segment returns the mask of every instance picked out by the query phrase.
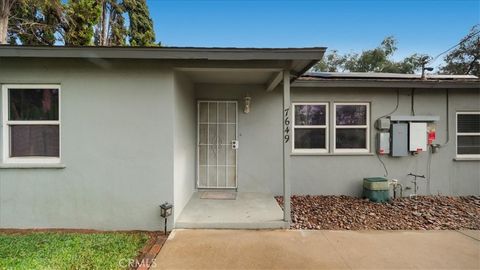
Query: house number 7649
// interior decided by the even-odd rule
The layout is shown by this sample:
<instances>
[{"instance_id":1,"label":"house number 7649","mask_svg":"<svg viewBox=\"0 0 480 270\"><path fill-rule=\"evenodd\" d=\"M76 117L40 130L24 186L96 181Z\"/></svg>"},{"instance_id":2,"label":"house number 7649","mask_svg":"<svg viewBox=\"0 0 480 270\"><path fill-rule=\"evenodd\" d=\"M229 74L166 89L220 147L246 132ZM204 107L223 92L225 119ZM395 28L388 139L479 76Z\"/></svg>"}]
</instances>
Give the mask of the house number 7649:
<instances>
[{"instance_id":1,"label":"house number 7649","mask_svg":"<svg viewBox=\"0 0 480 270\"><path fill-rule=\"evenodd\" d=\"M289 116L289 112L290 108L286 108L284 111L284 122L285 126L284 133L284 143L286 143L288 142L290 138L289 131L290 131L289 128L290 123Z\"/></svg>"}]
</instances>

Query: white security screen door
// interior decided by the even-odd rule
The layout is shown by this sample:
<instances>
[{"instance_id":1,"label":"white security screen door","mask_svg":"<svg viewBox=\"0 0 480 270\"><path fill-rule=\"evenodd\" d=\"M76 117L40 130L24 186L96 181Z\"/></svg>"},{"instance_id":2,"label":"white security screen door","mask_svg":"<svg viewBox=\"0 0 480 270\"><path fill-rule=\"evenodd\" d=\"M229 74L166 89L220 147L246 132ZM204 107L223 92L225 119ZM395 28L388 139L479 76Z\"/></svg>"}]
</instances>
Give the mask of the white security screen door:
<instances>
[{"instance_id":1,"label":"white security screen door","mask_svg":"<svg viewBox=\"0 0 480 270\"><path fill-rule=\"evenodd\" d=\"M198 101L197 108L197 120L198 124L197 131L197 188L237 188L237 151L238 147L237 134L237 101Z\"/></svg>"}]
</instances>

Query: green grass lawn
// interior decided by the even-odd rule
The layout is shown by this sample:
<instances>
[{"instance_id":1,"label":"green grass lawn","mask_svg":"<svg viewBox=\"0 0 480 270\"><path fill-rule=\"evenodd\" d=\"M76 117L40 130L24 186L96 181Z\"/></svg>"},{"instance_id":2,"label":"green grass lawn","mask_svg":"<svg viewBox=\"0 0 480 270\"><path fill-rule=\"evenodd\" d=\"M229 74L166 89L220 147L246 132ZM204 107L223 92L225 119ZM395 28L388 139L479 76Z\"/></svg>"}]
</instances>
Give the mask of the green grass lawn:
<instances>
[{"instance_id":1,"label":"green grass lawn","mask_svg":"<svg viewBox=\"0 0 480 270\"><path fill-rule=\"evenodd\" d=\"M149 238L149 234L140 232L130 233L111 232L107 233L74 233L52 232L6 233L0 233L0 269L106 269L122 269L121 265L125 265L129 259L134 259L147 242Z\"/></svg>"}]
</instances>

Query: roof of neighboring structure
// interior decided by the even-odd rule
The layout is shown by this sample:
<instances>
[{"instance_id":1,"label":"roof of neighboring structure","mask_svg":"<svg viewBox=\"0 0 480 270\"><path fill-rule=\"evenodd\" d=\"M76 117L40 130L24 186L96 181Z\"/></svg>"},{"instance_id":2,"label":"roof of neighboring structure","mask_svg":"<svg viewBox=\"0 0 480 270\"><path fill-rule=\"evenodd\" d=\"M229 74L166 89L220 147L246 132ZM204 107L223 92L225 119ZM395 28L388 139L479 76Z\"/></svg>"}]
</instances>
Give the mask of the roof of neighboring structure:
<instances>
[{"instance_id":1,"label":"roof of neighboring structure","mask_svg":"<svg viewBox=\"0 0 480 270\"><path fill-rule=\"evenodd\" d=\"M377 73L371 72L308 72L303 75L295 82L295 86L308 87L358 87L381 88L476 88L480 88L480 82L479 78L473 75L449 75L427 74L423 80L420 74Z\"/></svg>"},{"instance_id":2,"label":"roof of neighboring structure","mask_svg":"<svg viewBox=\"0 0 480 270\"><path fill-rule=\"evenodd\" d=\"M412 74L390 73L364 72L309 72L304 75L305 77L322 78L345 78L368 79L403 79L407 80L416 79L421 79L421 74ZM478 79L478 77L471 75L456 75L428 74L425 76L429 79L448 80L465 80Z\"/></svg>"}]
</instances>

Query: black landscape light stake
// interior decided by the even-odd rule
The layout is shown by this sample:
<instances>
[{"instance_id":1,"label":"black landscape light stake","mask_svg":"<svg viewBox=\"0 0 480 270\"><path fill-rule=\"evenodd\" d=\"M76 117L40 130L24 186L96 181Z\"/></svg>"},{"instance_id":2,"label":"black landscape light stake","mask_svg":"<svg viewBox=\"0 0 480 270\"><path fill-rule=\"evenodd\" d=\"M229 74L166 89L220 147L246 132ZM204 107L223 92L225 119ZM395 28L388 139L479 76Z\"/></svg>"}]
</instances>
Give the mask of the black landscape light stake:
<instances>
[{"instance_id":1,"label":"black landscape light stake","mask_svg":"<svg viewBox=\"0 0 480 270\"><path fill-rule=\"evenodd\" d=\"M167 221L168 217L172 214L173 205L168 203L168 202L163 203L165 204L160 205L161 211L161 217L165 218L164 219L164 230L165 236L167 233Z\"/></svg>"}]
</instances>

